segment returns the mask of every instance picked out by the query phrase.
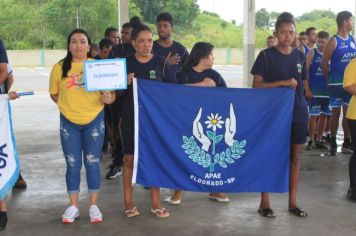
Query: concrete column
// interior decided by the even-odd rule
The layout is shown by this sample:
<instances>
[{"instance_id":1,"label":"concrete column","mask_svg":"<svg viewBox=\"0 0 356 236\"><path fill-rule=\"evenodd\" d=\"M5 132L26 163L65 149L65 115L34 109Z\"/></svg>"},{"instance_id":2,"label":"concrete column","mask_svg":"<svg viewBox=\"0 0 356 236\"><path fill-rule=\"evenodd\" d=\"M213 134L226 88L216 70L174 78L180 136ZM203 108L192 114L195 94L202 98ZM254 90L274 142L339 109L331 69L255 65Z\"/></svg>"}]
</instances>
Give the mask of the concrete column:
<instances>
[{"instance_id":1,"label":"concrete column","mask_svg":"<svg viewBox=\"0 0 356 236\"><path fill-rule=\"evenodd\" d=\"M254 62L255 58L255 0L244 0L244 20L243 25L244 29L243 34L243 55L244 53L243 62L243 86L246 87L251 87L252 85L252 76L250 75L250 71Z\"/></svg>"},{"instance_id":2,"label":"concrete column","mask_svg":"<svg viewBox=\"0 0 356 236\"><path fill-rule=\"evenodd\" d=\"M118 28L120 33L121 29L122 24L129 21L128 8L128 0L118 0Z\"/></svg>"}]
</instances>

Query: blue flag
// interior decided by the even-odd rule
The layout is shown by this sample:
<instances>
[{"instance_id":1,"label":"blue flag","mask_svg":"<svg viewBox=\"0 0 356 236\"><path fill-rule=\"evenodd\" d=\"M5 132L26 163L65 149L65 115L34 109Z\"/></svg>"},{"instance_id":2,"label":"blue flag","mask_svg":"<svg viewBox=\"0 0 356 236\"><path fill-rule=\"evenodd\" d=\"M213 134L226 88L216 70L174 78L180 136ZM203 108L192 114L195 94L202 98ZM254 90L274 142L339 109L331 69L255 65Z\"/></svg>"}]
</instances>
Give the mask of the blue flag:
<instances>
[{"instance_id":1,"label":"blue flag","mask_svg":"<svg viewBox=\"0 0 356 236\"><path fill-rule=\"evenodd\" d=\"M294 90L289 88L259 89L209 88L162 83L137 79L134 83L135 121L135 156L133 182L147 186L152 186L183 190L206 192L287 192L289 179L290 134L294 100Z\"/></svg>"}]
</instances>

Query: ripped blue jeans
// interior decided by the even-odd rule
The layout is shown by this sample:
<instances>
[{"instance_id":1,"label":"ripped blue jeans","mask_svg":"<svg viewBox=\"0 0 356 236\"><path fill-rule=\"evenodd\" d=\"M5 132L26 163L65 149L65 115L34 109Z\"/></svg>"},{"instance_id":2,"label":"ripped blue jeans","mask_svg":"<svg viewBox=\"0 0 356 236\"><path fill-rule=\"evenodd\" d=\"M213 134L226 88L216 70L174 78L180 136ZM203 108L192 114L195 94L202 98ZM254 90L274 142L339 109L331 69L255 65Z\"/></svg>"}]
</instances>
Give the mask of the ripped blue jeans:
<instances>
[{"instance_id":1,"label":"ripped blue jeans","mask_svg":"<svg viewBox=\"0 0 356 236\"><path fill-rule=\"evenodd\" d=\"M67 167L66 174L66 180L67 190L69 194L74 193L78 193L80 190L80 175L83 159L86 172L86 177L89 192L99 192L101 180L100 165L100 159L101 157L104 138L105 127L104 122L104 113L102 110L93 121L85 125L78 125L73 123L67 119L61 114L60 117L60 135L62 148L66 162Z\"/></svg>"}]
</instances>

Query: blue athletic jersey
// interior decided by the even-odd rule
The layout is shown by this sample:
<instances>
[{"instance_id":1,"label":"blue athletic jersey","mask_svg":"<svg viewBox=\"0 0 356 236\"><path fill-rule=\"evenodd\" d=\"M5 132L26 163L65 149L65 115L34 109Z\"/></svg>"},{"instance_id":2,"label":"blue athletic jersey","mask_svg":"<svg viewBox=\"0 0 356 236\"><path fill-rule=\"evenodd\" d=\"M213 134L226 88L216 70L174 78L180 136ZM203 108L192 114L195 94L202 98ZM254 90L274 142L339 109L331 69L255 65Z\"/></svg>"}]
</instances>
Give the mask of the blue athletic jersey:
<instances>
[{"instance_id":1,"label":"blue athletic jersey","mask_svg":"<svg viewBox=\"0 0 356 236\"><path fill-rule=\"evenodd\" d=\"M299 50L295 49L289 54L284 54L278 51L275 47L271 47L260 52L251 70L251 74L255 75L257 74L263 77L263 82L274 82L278 81L287 80L291 78L295 78L297 80L297 84L294 101L294 107L293 118L292 122L296 123L303 122L307 122L309 118L308 112L307 103L304 93L303 82L306 79L305 58L304 54Z\"/></svg>"},{"instance_id":2,"label":"blue athletic jersey","mask_svg":"<svg viewBox=\"0 0 356 236\"><path fill-rule=\"evenodd\" d=\"M329 97L328 92L328 90L327 81L322 72L321 66L322 58L323 55L315 48L314 51L313 49L314 53L309 69L309 86L313 94L313 97Z\"/></svg>"},{"instance_id":3,"label":"blue athletic jersey","mask_svg":"<svg viewBox=\"0 0 356 236\"><path fill-rule=\"evenodd\" d=\"M181 58L181 60L179 64L177 65L173 65L172 67L175 71L176 72L181 69L186 60L188 59L189 55L189 54L186 48L181 44L175 41L173 41L173 44L169 47L162 47L158 42L158 40L154 41L152 50L154 54L161 56L165 58L170 54L172 56L176 54L178 54Z\"/></svg>"},{"instance_id":4,"label":"blue athletic jersey","mask_svg":"<svg viewBox=\"0 0 356 236\"><path fill-rule=\"evenodd\" d=\"M356 56L356 50L355 41L353 37L354 36L349 35L346 40L337 35L332 36L335 38L336 42L336 47L332 54L330 61L329 85L342 85L343 83L343 79L344 71L349 62Z\"/></svg>"},{"instance_id":5,"label":"blue athletic jersey","mask_svg":"<svg viewBox=\"0 0 356 236\"><path fill-rule=\"evenodd\" d=\"M178 83L185 84L191 84L201 82L206 78L210 78L211 79L215 82L217 88L218 87L227 87L225 81L219 73L213 69L207 69L201 72L197 72L192 68L188 68L190 69L184 69L176 74L176 76Z\"/></svg>"},{"instance_id":6,"label":"blue athletic jersey","mask_svg":"<svg viewBox=\"0 0 356 236\"><path fill-rule=\"evenodd\" d=\"M303 43L304 53L305 57L309 52L311 49L307 46L304 44Z\"/></svg>"}]
</instances>

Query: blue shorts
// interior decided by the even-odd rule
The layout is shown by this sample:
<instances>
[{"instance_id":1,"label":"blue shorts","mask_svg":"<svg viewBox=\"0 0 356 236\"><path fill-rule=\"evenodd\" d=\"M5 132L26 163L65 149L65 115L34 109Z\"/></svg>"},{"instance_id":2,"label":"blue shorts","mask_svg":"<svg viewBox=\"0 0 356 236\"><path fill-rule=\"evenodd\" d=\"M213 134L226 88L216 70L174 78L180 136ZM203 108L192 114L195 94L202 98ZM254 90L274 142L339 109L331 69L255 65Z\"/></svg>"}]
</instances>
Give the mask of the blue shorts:
<instances>
[{"instance_id":1,"label":"blue shorts","mask_svg":"<svg viewBox=\"0 0 356 236\"><path fill-rule=\"evenodd\" d=\"M336 107L341 107L345 105L348 106L352 96L344 90L342 85L329 85L329 104L331 108Z\"/></svg>"},{"instance_id":2,"label":"blue shorts","mask_svg":"<svg viewBox=\"0 0 356 236\"><path fill-rule=\"evenodd\" d=\"M324 114L329 116L331 115L331 111L329 105L329 98L325 97L313 97L312 99L308 100L308 105L309 115L312 116L319 116L320 114Z\"/></svg>"},{"instance_id":3,"label":"blue shorts","mask_svg":"<svg viewBox=\"0 0 356 236\"><path fill-rule=\"evenodd\" d=\"M307 140L306 138L307 134L307 130L308 124L307 122L299 122L297 123L292 123L291 134L291 144L305 144Z\"/></svg>"}]
</instances>

